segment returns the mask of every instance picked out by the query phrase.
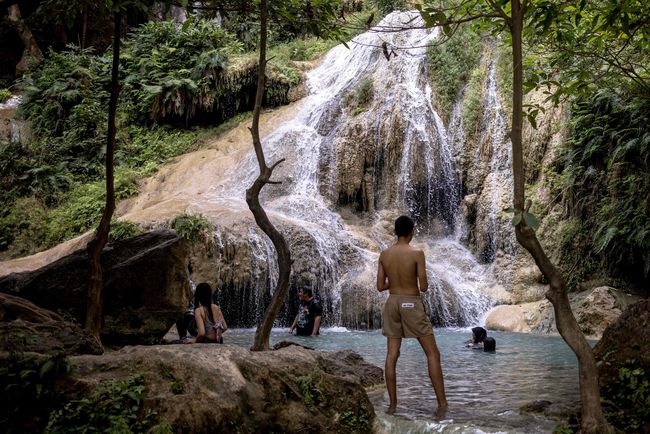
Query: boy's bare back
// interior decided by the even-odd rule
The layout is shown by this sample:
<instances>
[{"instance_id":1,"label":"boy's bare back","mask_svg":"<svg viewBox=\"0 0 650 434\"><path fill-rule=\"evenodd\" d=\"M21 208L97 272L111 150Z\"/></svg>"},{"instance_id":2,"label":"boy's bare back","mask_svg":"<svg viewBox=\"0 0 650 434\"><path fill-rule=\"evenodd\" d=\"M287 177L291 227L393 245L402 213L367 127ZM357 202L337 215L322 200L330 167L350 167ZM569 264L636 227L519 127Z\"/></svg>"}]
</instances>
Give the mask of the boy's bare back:
<instances>
[{"instance_id":1,"label":"boy's bare back","mask_svg":"<svg viewBox=\"0 0 650 434\"><path fill-rule=\"evenodd\" d=\"M378 282L378 289L383 290L389 289L390 294L399 295L419 295L419 292L425 292L428 288L425 259L423 251L415 249L407 243L399 242L380 253L379 259ZM380 281L385 282L386 277L388 281L381 289L379 289Z\"/></svg>"}]
</instances>

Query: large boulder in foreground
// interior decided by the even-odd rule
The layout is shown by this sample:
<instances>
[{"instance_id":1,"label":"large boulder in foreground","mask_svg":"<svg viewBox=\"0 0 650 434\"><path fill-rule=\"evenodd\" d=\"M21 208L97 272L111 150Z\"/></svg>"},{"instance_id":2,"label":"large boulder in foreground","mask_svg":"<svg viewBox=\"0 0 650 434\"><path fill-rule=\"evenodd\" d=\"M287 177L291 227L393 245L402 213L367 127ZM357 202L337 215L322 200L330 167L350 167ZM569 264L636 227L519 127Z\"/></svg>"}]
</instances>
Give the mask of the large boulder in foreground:
<instances>
[{"instance_id":1,"label":"large boulder in foreground","mask_svg":"<svg viewBox=\"0 0 650 434\"><path fill-rule=\"evenodd\" d=\"M161 338L185 309L191 296L187 271L187 245L172 231L155 231L108 245L102 252L102 262L104 270L104 293L102 341L109 344L131 344L155 342ZM0 292L24 298L43 308L70 315L80 323L84 322L86 307L86 295L89 276L89 260L85 250L78 250L37 270L11 274L0 279Z\"/></svg>"},{"instance_id":2,"label":"large boulder in foreground","mask_svg":"<svg viewBox=\"0 0 650 434\"><path fill-rule=\"evenodd\" d=\"M61 352L68 355L87 354L100 354L104 351L97 341L82 330L79 326L48 310L40 308L27 300L7 294L0 293L0 351L10 353L24 352L45 353Z\"/></svg>"},{"instance_id":3,"label":"large boulder in foreground","mask_svg":"<svg viewBox=\"0 0 650 434\"><path fill-rule=\"evenodd\" d=\"M375 415L360 376L353 373L363 363L367 369L382 370L348 354L324 353L293 345L275 351L251 352L242 347L231 345L197 344L181 345L126 347L116 352L98 356L75 356L70 359L72 368L63 388L66 402L91 396L100 387L112 381L138 377L143 379L144 397L140 416L156 412L161 422L169 424L174 432L239 433L260 433L273 432L296 433L370 433ZM71 408L67 408L63 416L77 413Z\"/></svg>"},{"instance_id":4,"label":"large boulder in foreground","mask_svg":"<svg viewBox=\"0 0 650 434\"><path fill-rule=\"evenodd\" d=\"M602 338L594 348L594 353L599 363L600 385L606 386L619 380L619 369L631 362L650 373L650 299L644 299L628 307L619 318L617 322L607 328Z\"/></svg>"},{"instance_id":5,"label":"large boulder in foreground","mask_svg":"<svg viewBox=\"0 0 650 434\"><path fill-rule=\"evenodd\" d=\"M628 307L621 315L616 323L608 327L594 350L599 372L599 379L604 406L609 422L622 432L650 432L650 299L644 299Z\"/></svg>"}]
</instances>

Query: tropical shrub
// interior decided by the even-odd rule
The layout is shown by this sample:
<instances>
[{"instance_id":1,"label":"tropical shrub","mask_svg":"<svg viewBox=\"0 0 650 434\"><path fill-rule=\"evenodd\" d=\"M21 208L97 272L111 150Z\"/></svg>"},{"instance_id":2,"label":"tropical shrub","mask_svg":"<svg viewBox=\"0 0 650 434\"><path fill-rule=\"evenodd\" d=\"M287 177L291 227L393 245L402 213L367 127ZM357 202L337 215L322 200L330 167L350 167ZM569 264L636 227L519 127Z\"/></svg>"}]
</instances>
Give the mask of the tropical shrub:
<instances>
[{"instance_id":1,"label":"tropical shrub","mask_svg":"<svg viewBox=\"0 0 650 434\"><path fill-rule=\"evenodd\" d=\"M121 241L138 235L142 233L141 229L136 223L126 220L122 220L112 219L111 221L109 237L109 242Z\"/></svg>"},{"instance_id":2,"label":"tropical shrub","mask_svg":"<svg viewBox=\"0 0 650 434\"><path fill-rule=\"evenodd\" d=\"M204 216L200 214L184 214L177 215L170 225L174 229L180 237L189 241L194 242L204 239L209 239L210 233L213 227L209 220Z\"/></svg>"},{"instance_id":3,"label":"tropical shrub","mask_svg":"<svg viewBox=\"0 0 650 434\"><path fill-rule=\"evenodd\" d=\"M145 23L136 30L128 41L121 59L127 72L125 80L125 90L133 104L132 109L141 121L151 120L172 120L179 119L186 123L195 116L198 110L211 111L220 104L220 96L229 86L226 70L228 57L242 51L242 45L213 20L197 20L189 19L182 26L170 21Z\"/></svg>"},{"instance_id":4,"label":"tropical shrub","mask_svg":"<svg viewBox=\"0 0 650 434\"><path fill-rule=\"evenodd\" d=\"M564 153L564 166L562 172L564 199L569 215L579 220L589 239L588 249L596 254L605 268L617 275L639 283L646 281L650 272L650 216L647 194L650 188L650 101L642 99L628 99L610 90L602 90L589 99L576 101L572 109L571 131Z\"/></svg>"},{"instance_id":5,"label":"tropical shrub","mask_svg":"<svg viewBox=\"0 0 650 434\"><path fill-rule=\"evenodd\" d=\"M458 29L452 38L440 45L432 45L427 48L427 54L429 70L429 75L441 112L441 117L447 121L451 115L454 104L458 98L460 93L472 76L472 72L479 64L481 52L480 36L464 26Z\"/></svg>"},{"instance_id":6,"label":"tropical shrub","mask_svg":"<svg viewBox=\"0 0 650 434\"><path fill-rule=\"evenodd\" d=\"M142 433L146 432L165 433L172 433L171 426L166 422L160 420L160 416L155 412L145 409L144 404L146 389L144 378L142 374L135 374L124 380L110 380L102 383L87 397L66 403L63 409L52 412L45 433L77 432L85 432L89 427L93 431L108 433Z\"/></svg>"},{"instance_id":7,"label":"tropical shrub","mask_svg":"<svg viewBox=\"0 0 650 434\"><path fill-rule=\"evenodd\" d=\"M3 103L10 99L12 97L12 93L6 88L0 88L0 103Z\"/></svg>"}]
</instances>

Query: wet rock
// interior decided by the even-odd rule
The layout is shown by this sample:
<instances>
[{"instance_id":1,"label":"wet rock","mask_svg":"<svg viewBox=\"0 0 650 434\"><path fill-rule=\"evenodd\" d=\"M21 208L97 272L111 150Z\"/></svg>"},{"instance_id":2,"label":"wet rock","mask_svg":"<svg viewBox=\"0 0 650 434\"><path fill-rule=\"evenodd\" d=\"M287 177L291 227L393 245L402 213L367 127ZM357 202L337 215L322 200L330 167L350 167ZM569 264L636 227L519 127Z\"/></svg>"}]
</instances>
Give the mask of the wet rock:
<instances>
[{"instance_id":1,"label":"wet rock","mask_svg":"<svg viewBox=\"0 0 650 434\"><path fill-rule=\"evenodd\" d=\"M597 363L604 408L610 422L619 432L650 432L650 421L647 404L650 397L647 382L650 377L650 299L645 299L627 307L617 321L606 329L602 338L593 350Z\"/></svg>"},{"instance_id":2,"label":"wet rock","mask_svg":"<svg viewBox=\"0 0 650 434\"><path fill-rule=\"evenodd\" d=\"M502 306L497 306L490 310L485 321L485 327L490 330L500 330L518 332L531 332L530 326L526 320L526 314L528 310L522 305L500 305Z\"/></svg>"},{"instance_id":3,"label":"wet rock","mask_svg":"<svg viewBox=\"0 0 650 434\"><path fill-rule=\"evenodd\" d=\"M614 323L621 313L621 309L639 298L610 287L600 287L589 291L569 294L570 303L575 317L583 333L591 338L599 338L607 326ZM530 332L548 334L557 334L552 304L547 299L534 302L511 305L503 305L494 307L488 314L486 320L486 326L490 329L521 332Z\"/></svg>"},{"instance_id":4,"label":"wet rock","mask_svg":"<svg viewBox=\"0 0 650 434\"><path fill-rule=\"evenodd\" d=\"M601 339L594 349L594 354L598 362L601 386L607 386L618 381L619 377L619 369L632 361L638 366L642 367L646 372L650 372L650 299L644 299L627 307L615 323L606 328Z\"/></svg>"},{"instance_id":5,"label":"wet rock","mask_svg":"<svg viewBox=\"0 0 650 434\"><path fill-rule=\"evenodd\" d=\"M359 379L364 387L369 387L378 385L384 383L383 369L369 363L365 362L361 356L352 350L343 350L332 353L319 353L318 358L319 366L326 372L337 375L344 375Z\"/></svg>"},{"instance_id":6,"label":"wet rock","mask_svg":"<svg viewBox=\"0 0 650 434\"><path fill-rule=\"evenodd\" d=\"M102 356L78 356L71 358L72 369L67 387L66 400L78 399L89 394L101 383L109 379L124 378L136 374L143 374L145 389L144 409L157 412L160 418L171 424L176 432L233 432L233 426L241 433L275 432L298 433L370 433L375 414L360 378L352 370L359 360L350 354L343 357L292 346L277 351L251 352L238 346L204 344L143 347L127 347L119 351Z\"/></svg>"},{"instance_id":7,"label":"wet rock","mask_svg":"<svg viewBox=\"0 0 650 434\"><path fill-rule=\"evenodd\" d=\"M191 294L187 273L187 246L173 231L155 231L109 245L102 251L102 261L104 269L104 292L102 341L109 344L150 343L159 340L186 308ZM88 276L88 257L85 250L78 250L34 271L11 274L0 279L0 292L22 297L44 308L69 314L80 323L84 322Z\"/></svg>"},{"instance_id":8,"label":"wet rock","mask_svg":"<svg viewBox=\"0 0 650 434\"><path fill-rule=\"evenodd\" d=\"M89 354L100 354L104 351L96 341L76 324L51 311L39 307L24 299L0 292L0 352L14 353L19 352L46 353L61 352L68 355Z\"/></svg>"},{"instance_id":9,"label":"wet rock","mask_svg":"<svg viewBox=\"0 0 650 434\"><path fill-rule=\"evenodd\" d=\"M537 400L532 402L531 402L524 405L519 408L520 412L525 413L537 413L535 414L543 413L552 403L546 400Z\"/></svg>"},{"instance_id":10,"label":"wet rock","mask_svg":"<svg viewBox=\"0 0 650 434\"><path fill-rule=\"evenodd\" d=\"M0 143L10 143L10 142L26 144L30 142L32 136L30 123L16 116L16 112L23 97L15 95L3 103L0 103Z\"/></svg>"}]
</instances>

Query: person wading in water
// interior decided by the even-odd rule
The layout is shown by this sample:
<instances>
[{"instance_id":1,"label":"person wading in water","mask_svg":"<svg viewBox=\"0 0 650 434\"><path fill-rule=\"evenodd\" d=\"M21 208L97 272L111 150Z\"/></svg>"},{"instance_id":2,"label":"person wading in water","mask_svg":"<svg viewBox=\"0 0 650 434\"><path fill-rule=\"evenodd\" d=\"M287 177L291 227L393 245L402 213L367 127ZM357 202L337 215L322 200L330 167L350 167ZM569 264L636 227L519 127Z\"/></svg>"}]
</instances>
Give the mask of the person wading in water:
<instances>
[{"instance_id":1,"label":"person wading in water","mask_svg":"<svg viewBox=\"0 0 650 434\"><path fill-rule=\"evenodd\" d=\"M385 304L383 312L383 335L387 337L387 354L385 364L385 378L390 402L386 413L391 414L395 412L397 402L396 383L396 363L400 353L401 342L403 338L417 338L427 357L428 373L437 398L438 408L436 413L440 415L447 409L448 405L445 393L440 358L431 323L424 309L419 293L427 292L428 284L424 252L413 248L409 244L413 237L414 223L412 219L406 216L401 216L395 222L395 232L398 238L397 243L380 253L377 276L377 288L379 292L388 290L390 294Z\"/></svg>"}]
</instances>

